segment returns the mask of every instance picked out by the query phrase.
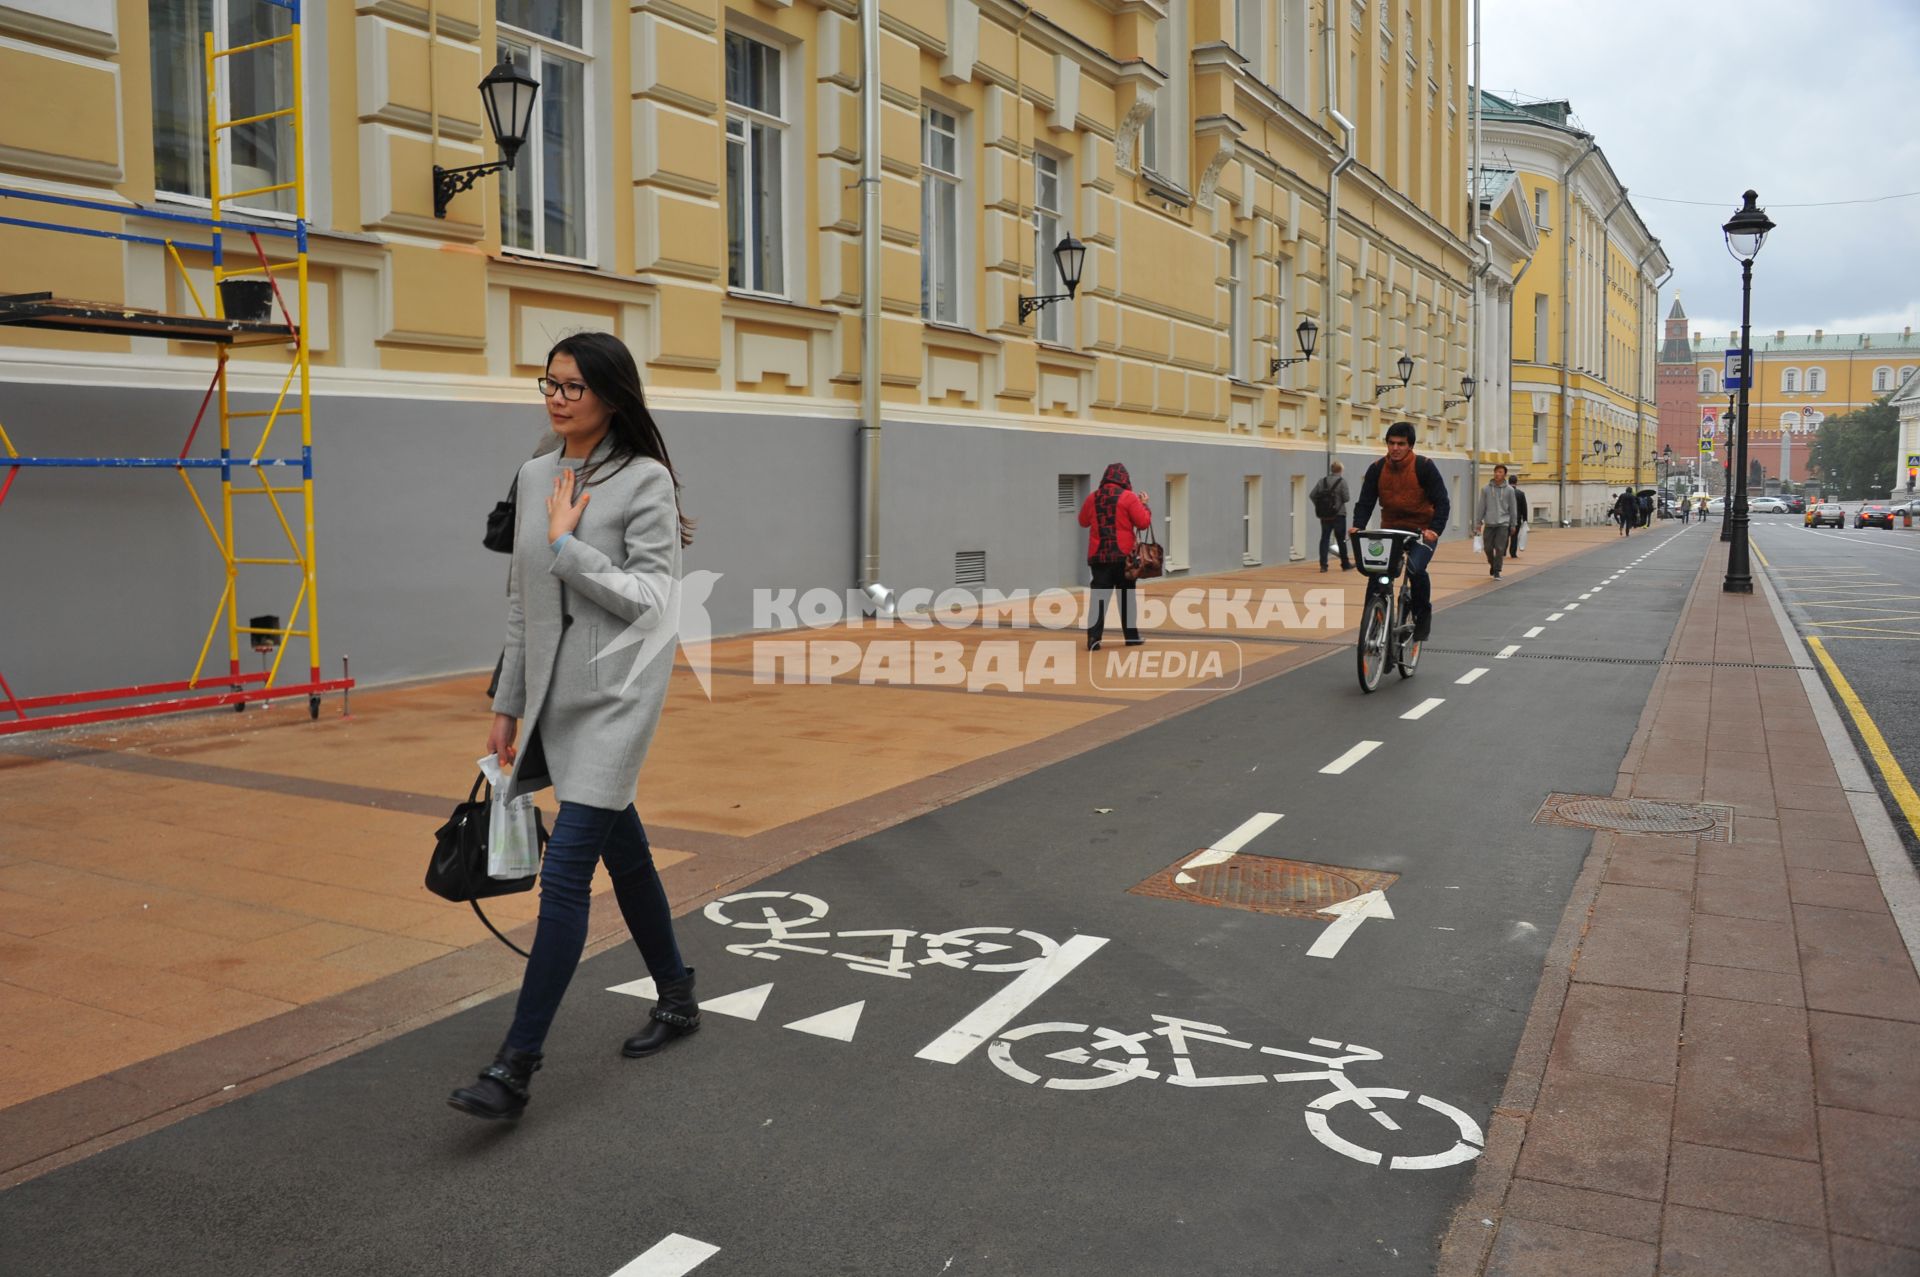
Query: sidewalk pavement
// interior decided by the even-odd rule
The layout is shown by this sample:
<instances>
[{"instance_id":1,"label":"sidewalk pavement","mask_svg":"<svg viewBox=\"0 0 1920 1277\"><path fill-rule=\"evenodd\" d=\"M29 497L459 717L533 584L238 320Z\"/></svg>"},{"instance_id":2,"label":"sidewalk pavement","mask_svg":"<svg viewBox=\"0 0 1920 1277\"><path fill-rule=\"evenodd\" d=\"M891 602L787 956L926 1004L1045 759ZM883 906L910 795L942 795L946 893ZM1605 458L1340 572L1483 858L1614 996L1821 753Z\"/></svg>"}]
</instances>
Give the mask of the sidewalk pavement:
<instances>
[{"instance_id":1,"label":"sidewalk pavement","mask_svg":"<svg viewBox=\"0 0 1920 1277\"><path fill-rule=\"evenodd\" d=\"M1723 594L1726 548L1711 545L1668 654L1621 769L1613 796L1732 806L1732 838L1599 833L1560 931L1469 1198L1444 1243L1441 1273L1618 1277L1659 1273L1858 1277L1920 1272L1920 977L1881 887L1912 907L1912 871L1893 831L1878 829L1879 797L1857 766L1836 770L1797 665L1812 664L1764 593ZM1870 857L1892 840L1884 880Z\"/></svg>"}]
</instances>

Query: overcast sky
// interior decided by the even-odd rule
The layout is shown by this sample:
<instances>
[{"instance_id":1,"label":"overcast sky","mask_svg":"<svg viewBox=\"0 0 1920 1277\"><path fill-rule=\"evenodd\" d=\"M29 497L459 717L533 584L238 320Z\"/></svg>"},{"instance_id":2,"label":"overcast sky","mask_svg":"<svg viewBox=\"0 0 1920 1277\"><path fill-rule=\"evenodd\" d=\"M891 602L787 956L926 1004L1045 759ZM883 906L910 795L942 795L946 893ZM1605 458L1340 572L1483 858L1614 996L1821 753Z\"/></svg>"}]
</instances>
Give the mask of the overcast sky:
<instances>
[{"instance_id":1,"label":"overcast sky","mask_svg":"<svg viewBox=\"0 0 1920 1277\"><path fill-rule=\"evenodd\" d=\"M1759 333L1889 331L1920 326L1920 197L1815 208L1796 205L1920 192L1920 2L1902 0L1481 0L1484 88L1570 101L1578 124L1593 135L1675 269L1660 298L1662 320L1677 289L1693 330L1725 336L1740 318L1740 269L1727 250L1720 229L1750 186L1777 225L1755 262L1752 326Z\"/></svg>"}]
</instances>

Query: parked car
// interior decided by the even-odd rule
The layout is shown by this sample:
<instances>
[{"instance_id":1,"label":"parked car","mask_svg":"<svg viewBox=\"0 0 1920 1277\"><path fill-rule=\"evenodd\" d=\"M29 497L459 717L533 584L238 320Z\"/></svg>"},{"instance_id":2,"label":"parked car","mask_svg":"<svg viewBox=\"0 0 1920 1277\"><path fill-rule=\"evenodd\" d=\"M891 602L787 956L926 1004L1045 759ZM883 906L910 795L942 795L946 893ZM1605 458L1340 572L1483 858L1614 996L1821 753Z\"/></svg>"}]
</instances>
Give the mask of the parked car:
<instances>
[{"instance_id":1,"label":"parked car","mask_svg":"<svg viewBox=\"0 0 1920 1277\"><path fill-rule=\"evenodd\" d=\"M1844 507L1836 503L1810 504L1805 519L1805 526L1815 528L1827 525L1842 529L1846 526L1847 515Z\"/></svg>"},{"instance_id":2,"label":"parked car","mask_svg":"<svg viewBox=\"0 0 1920 1277\"><path fill-rule=\"evenodd\" d=\"M1749 513L1788 513L1789 509L1787 502L1778 496L1763 496L1752 499L1749 503Z\"/></svg>"},{"instance_id":3,"label":"parked car","mask_svg":"<svg viewBox=\"0 0 1920 1277\"><path fill-rule=\"evenodd\" d=\"M1883 527L1889 530L1893 529L1893 515L1891 507L1885 502L1871 501L1863 504L1855 514L1854 525L1856 529L1871 526Z\"/></svg>"},{"instance_id":4,"label":"parked car","mask_svg":"<svg viewBox=\"0 0 1920 1277\"><path fill-rule=\"evenodd\" d=\"M1725 498L1717 495L1709 500L1706 507L1706 513L1710 515L1721 514L1725 512Z\"/></svg>"},{"instance_id":5,"label":"parked car","mask_svg":"<svg viewBox=\"0 0 1920 1277\"><path fill-rule=\"evenodd\" d=\"M1808 503L1804 495L1795 494L1784 498L1789 513L1805 513Z\"/></svg>"}]
</instances>

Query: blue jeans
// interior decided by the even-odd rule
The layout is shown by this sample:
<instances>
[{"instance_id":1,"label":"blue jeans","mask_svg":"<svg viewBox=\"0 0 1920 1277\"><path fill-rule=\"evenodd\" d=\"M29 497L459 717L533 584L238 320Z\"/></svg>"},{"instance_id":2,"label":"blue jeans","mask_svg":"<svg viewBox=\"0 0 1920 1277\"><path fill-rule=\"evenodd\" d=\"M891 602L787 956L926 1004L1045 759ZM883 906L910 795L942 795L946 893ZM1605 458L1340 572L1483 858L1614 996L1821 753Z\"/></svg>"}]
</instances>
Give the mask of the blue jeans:
<instances>
[{"instance_id":1,"label":"blue jeans","mask_svg":"<svg viewBox=\"0 0 1920 1277\"><path fill-rule=\"evenodd\" d=\"M1318 554L1320 567L1324 570L1328 568L1330 544L1335 549L1344 568L1349 567L1348 532L1345 517L1333 519L1322 519Z\"/></svg>"},{"instance_id":2,"label":"blue jeans","mask_svg":"<svg viewBox=\"0 0 1920 1277\"><path fill-rule=\"evenodd\" d=\"M587 935L592 876L596 863L605 862L619 907L652 978L661 985L682 977L687 973L675 941L667 898L653 864L646 833L631 803L621 812L562 801L539 874L541 896L537 931L505 1047L514 1051L539 1052L583 952Z\"/></svg>"},{"instance_id":3,"label":"blue jeans","mask_svg":"<svg viewBox=\"0 0 1920 1277\"><path fill-rule=\"evenodd\" d=\"M1431 614L1431 584L1427 569L1437 547L1437 543L1430 545L1423 541L1410 547L1406 552L1405 567L1412 589L1413 612L1416 618Z\"/></svg>"}]
</instances>

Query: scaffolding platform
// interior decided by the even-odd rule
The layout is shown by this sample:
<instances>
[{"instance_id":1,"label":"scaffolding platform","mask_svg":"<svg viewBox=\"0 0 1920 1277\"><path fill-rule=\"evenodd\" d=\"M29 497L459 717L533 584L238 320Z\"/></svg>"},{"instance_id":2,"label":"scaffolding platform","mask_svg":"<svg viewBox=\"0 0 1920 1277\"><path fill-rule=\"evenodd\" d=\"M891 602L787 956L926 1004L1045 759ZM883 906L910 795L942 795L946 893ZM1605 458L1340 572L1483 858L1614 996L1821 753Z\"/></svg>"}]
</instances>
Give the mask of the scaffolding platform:
<instances>
[{"instance_id":1,"label":"scaffolding platform","mask_svg":"<svg viewBox=\"0 0 1920 1277\"><path fill-rule=\"evenodd\" d=\"M295 341L298 335L291 325L270 320L254 321L214 316L170 314L121 305L56 298L45 292L0 295L0 325L5 325L83 333L143 337L234 345L283 344Z\"/></svg>"}]
</instances>

